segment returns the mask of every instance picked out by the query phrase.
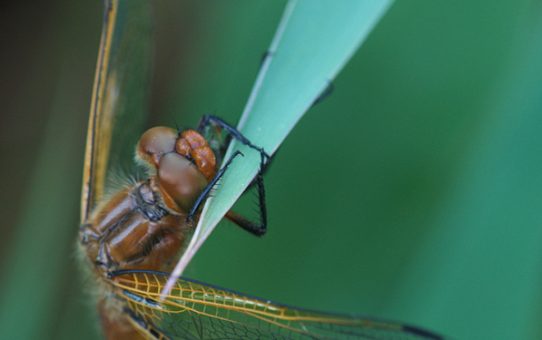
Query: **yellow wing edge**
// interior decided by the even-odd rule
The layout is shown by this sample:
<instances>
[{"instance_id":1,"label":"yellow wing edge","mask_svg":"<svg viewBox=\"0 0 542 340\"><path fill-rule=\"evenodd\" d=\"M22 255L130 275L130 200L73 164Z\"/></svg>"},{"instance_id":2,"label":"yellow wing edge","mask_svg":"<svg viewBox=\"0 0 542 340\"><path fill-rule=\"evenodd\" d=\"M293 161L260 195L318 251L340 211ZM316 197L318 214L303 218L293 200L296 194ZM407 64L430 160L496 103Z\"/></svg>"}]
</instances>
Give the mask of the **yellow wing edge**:
<instances>
[{"instance_id":1,"label":"yellow wing edge","mask_svg":"<svg viewBox=\"0 0 542 340\"><path fill-rule=\"evenodd\" d=\"M167 279L167 274L141 271L131 271L112 277L111 282L116 288L139 297L139 299L131 299L120 293L127 301L131 309L151 320L160 320L164 315L169 314L191 313L212 318L235 323L237 321L226 317L230 312L239 313L247 317L253 318L299 334L313 335L306 325L325 324L369 330L397 333L406 333L428 339L440 339L441 337L430 332L398 323L370 319L336 315L306 310L300 308L283 305L210 286L199 282L183 279L179 279L170 293L162 299L162 303L158 303L164 285Z\"/></svg>"},{"instance_id":2,"label":"yellow wing edge","mask_svg":"<svg viewBox=\"0 0 542 340\"><path fill-rule=\"evenodd\" d=\"M83 176L81 206L81 223L85 223L96 203L103 194L104 188L105 176L109 154L108 153L111 137L111 128L107 126L108 122L104 118L104 101L113 36L115 26L118 12L118 0L106 0L105 4L104 23L101 37L90 108L85 151Z\"/></svg>"}]
</instances>

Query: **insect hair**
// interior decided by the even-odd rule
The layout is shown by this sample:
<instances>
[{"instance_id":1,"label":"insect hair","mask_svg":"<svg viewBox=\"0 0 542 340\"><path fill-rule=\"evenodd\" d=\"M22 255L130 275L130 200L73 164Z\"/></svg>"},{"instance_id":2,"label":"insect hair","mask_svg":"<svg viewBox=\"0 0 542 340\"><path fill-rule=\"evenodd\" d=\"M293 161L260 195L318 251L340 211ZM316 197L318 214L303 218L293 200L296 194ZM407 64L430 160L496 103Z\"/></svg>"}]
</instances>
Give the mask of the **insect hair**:
<instances>
[{"instance_id":1,"label":"insect hair","mask_svg":"<svg viewBox=\"0 0 542 340\"><path fill-rule=\"evenodd\" d=\"M98 210L98 207L102 205L102 203L108 202L114 195L120 191L128 189L133 187L139 182L143 180L146 176L139 171L129 170L123 167L117 165L110 169L106 178L105 189L103 195L100 199L94 210Z\"/></svg>"}]
</instances>

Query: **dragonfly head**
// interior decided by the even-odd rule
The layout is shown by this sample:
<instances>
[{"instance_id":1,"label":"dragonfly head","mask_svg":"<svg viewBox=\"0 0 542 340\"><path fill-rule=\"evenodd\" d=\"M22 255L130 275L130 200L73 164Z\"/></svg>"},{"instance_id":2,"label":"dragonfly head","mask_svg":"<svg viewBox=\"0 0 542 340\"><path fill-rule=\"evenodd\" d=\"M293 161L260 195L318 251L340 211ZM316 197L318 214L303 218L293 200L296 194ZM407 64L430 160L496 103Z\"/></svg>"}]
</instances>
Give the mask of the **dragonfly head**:
<instances>
[{"instance_id":1,"label":"dragonfly head","mask_svg":"<svg viewBox=\"0 0 542 340\"><path fill-rule=\"evenodd\" d=\"M195 130L187 130L180 132L168 127L155 127L146 131L139 140L136 150L136 158L149 169L154 178L155 184L160 191L168 208L176 212L181 213L189 211L198 197L216 173L216 156L204 137Z\"/></svg>"}]
</instances>

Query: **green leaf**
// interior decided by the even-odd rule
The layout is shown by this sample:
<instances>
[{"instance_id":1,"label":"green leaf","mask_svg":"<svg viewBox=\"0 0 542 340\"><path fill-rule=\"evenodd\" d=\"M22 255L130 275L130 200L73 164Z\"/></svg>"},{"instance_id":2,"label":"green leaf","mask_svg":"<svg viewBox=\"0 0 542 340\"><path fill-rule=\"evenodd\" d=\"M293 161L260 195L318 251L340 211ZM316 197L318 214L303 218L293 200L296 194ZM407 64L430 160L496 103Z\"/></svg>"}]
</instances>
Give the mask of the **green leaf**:
<instances>
[{"instance_id":1,"label":"green leaf","mask_svg":"<svg viewBox=\"0 0 542 340\"><path fill-rule=\"evenodd\" d=\"M354 53L387 9L392 1L370 1L348 0L335 1L295 0L288 3L245 108L238 128L253 144L263 147L268 154L274 153L305 112L309 110L315 100L326 88ZM213 197L206 202L193 238L172 276L178 277L217 224L248 186L259 170L260 164L260 156L258 152L237 143L232 143L226 155L226 161L237 149L243 153L245 157L236 159L225 174Z\"/></svg>"}]
</instances>

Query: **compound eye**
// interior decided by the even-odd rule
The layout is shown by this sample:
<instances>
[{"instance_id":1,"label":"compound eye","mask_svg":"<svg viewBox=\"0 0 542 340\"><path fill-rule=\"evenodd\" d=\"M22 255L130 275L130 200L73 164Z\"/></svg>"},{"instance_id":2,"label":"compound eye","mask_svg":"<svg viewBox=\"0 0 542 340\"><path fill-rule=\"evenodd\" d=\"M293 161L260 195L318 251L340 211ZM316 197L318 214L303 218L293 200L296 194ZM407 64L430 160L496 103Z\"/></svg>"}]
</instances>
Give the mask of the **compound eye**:
<instances>
[{"instance_id":1,"label":"compound eye","mask_svg":"<svg viewBox=\"0 0 542 340\"><path fill-rule=\"evenodd\" d=\"M191 209L195 201L207 184L207 180L203 174L196 168L190 160L176 153L169 153L162 156L159 162L158 171L157 175L159 184L165 197L165 203L171 208L175 210L180 210L187 212ZM177 207L170 205L174 202Z\"/></svg>"},{"instance_id":2,"label":"compound eye","mask_svg":"<svg viewBox=\"0 0 542 340\"><path fill-rule=\"evenodd\" d=\"M140 138L137 146L136 153L137 157L143 161L155 167L158 167L160 160L163 155L174 151L177 137L177 131L171 128L158 126L159 127L154 127L146 131Z\"/></svg>"}]
</instances>

